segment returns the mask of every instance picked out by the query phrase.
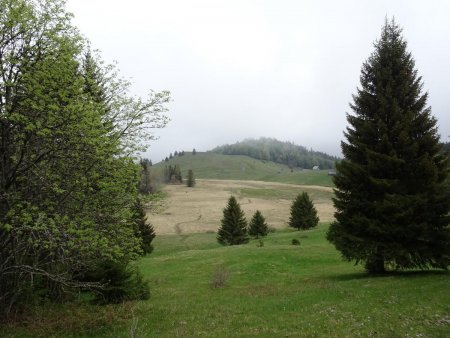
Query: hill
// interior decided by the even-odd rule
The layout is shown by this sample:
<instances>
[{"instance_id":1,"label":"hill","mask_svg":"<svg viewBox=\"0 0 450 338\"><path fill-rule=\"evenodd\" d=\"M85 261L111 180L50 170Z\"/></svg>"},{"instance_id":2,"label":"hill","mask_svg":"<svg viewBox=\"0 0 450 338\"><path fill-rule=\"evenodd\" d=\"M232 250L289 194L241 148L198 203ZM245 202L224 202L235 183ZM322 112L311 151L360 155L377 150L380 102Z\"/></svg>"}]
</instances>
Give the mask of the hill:
<instances>
[{"instance_id":1,"label":"hill","mask_svg":"<svg viewBox=\"0 0 450 338\"><path fill-rule=\"evenodd\" d=\"M287 165L292 168L294 167L311 169L315 166L318 166L322 169L333 169L338 158L322 152L314 151L290 142L284 142L271 138L262 138L258 139L249 139L229 145L225 145L214 148L212 152L228 155L245 155L260 160L265 160Z\"/></svg>"},{"instance_id":2,"label":"hill","mask_svg":"<svg viewBox=\"0 0 450 338\"><path fill-rule=\"evenodd\" d=\"M296 168L291 169L286 165L263 160L258 160L247 156L239 155L226 155L210 152L203 153L199 152L195 155L186 152L184 156L176 156L169 160L153 165L152 169L155 175L162 177L165 165L179 165L181 169L183 178L186 178L188 169L193 169L196 178L211 179L253 180L273 182L310 185L333 186L331 178L328 174L328 171L322 170L315 171L311 170L303 170Z\"/></svg>"}]
</instances>

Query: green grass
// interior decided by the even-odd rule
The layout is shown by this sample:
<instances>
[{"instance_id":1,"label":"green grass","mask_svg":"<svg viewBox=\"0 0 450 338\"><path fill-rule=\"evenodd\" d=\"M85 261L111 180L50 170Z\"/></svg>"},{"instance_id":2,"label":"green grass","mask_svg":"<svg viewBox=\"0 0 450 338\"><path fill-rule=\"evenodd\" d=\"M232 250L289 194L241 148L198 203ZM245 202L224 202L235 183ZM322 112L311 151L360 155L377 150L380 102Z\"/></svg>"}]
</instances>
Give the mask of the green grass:
<instances>
[{"instance_id":1,"label":"green grass","mask_svg":"<svg viewBox=\"0 0 450 338\"><path fill-rule=\"evenodd\" d=\"M448 337L450 330L450 294L448 273L437 271L411 271L378 277L368 277L361 267L341 261L338 253L324 238L328 224L321 224L318 228L303 232L288 230L272 233L265 239L263 247L258 247L255 240L246 245L227 247L218 246L214 233L157 236L154 243L155 251L138 262L141 270L150 282L152 296L150 300L122 305L108 308L110 319L106 318L106 311L101 307L89 307L76 313L80 317L67 327L43 324L37 328L17 327L8 329L6 336L32 336L103 337L129 337L134 322L136 336L141 337L396 337ZM230 275L224 288L211 288L212 277L219 265L229 270ZM300 239L300 246L290 245L293 238ZM57 317L64 323L64 317L60 313Z\"/></svg>"},{"instance_id":2,"label":"green grass","mask_svg":"<svg viewBox=\"0 0 450 338\"><path fill-rule=\"evenodd\" d=\"M292 171L288 166L267 161L257 160L246 156L236 155L224 155L213 153L197 153L196 155L186 154L183 156L177 156L167 162L163 162L156 164L152 167L154 172L162 174L165 165L180 165L183 177L186 178L188 170L192 169L196 178L211 179L253 180L308 185L334 186L327 170L316 171L295 169Z\"/></svg>"}]
</instances>

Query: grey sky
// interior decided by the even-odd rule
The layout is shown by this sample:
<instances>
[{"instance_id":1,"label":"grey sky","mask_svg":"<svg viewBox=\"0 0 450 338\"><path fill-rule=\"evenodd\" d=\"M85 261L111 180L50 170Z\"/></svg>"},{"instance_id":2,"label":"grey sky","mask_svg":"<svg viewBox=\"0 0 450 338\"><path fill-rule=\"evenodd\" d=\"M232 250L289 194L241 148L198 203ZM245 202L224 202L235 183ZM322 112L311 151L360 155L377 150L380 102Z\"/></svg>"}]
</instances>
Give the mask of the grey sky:
<instances>
[{"instance_id":1,"label":"grey sky","mask_svg":"<svg viewBox=\"0 0 450 338\"><path fill-rule=\"evenodd\" d=\"M450 1L364 1L206 0L68 0L68 8L75 16L74 22L108 63L117 60L122 75L133 82L133 94L143 96L150 90L171 90L173 102L169 105L171 122L165 129L154 131L160 139L151 143L147 155L156 163L175 150L193 150L204 151L225 143L233 143L248 137L272 137L336 155L340 155L340 144L346 124L345 113L349 111L348 105L358 86L361 66L373 50L373 42L379 38L385 17L395 16L404 33L427 91L434 116L438 119L439 131L445 141L450 133L450 95L448 82L450 75Z\"/></svg>"}]
</instances>

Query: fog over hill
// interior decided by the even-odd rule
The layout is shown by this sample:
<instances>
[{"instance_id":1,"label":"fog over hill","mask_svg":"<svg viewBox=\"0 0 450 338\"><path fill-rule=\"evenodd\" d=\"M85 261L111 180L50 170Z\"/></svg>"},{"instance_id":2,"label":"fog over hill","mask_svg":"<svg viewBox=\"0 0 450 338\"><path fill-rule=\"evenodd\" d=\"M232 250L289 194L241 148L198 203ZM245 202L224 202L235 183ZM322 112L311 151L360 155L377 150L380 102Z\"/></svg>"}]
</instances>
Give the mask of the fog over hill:
<instances>
[{"instance_id":1,"label":"fog over hill","mask_svg":"<svg viewBox=\"0 0 450 338\"><path fill-rule=\"evenodd\" d=\"M258 139L249 139L229 145L225 145L214 148L212 152L228 155L245 155L257 159L270 161L287 165L291 167L308 168L310 169L318 165L322 169L333 169L338 158L319 151L309 150L303 146L296 145L290 142L285 142L279 141L273 138L260 138Z\"/></svg>"}]
</instances>

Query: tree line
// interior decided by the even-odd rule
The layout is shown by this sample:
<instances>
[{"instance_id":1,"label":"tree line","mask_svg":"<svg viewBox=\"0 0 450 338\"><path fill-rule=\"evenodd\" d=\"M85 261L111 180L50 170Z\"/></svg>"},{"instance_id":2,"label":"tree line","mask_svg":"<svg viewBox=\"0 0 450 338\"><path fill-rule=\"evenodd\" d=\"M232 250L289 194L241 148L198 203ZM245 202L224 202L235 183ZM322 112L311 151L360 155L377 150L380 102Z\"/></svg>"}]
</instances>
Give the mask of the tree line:
<instances>
[{"instance_id":1,"label":"tree line","mask_svg":"<svg viewBox=\"0 0 450 338\"><path fill-rule=\"evenodd\" d=\"M318 166L322 169L333 169L338 158L324 153L306 149L305 147L296 145L290 142L284 142L271 138L261 138L259 139L249 139L229 145L225 145L214 148L211 152L227 155L242 155L265 161L270 161L290 166L292 168L296 167L298 168L311 169L315 166Z\"/></svg>"}]
</instances>

